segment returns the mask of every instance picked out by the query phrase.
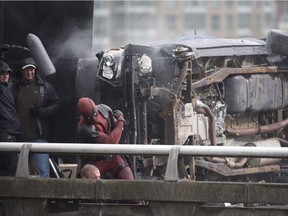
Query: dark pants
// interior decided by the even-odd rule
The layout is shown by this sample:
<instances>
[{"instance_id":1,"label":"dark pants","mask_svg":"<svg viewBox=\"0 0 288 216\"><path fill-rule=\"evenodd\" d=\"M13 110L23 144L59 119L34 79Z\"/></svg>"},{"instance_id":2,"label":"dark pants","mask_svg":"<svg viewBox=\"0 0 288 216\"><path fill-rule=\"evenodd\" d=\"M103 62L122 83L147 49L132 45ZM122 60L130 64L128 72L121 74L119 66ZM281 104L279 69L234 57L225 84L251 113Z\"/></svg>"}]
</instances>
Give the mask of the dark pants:
<instances>
[{"instance_id":1,"label":"dark pants","mask_svg":"<svg viewBox=\"0 0 288 216\"><path fill-rule=\"evenodd\" d=\"M16 153L6 152L4 153L0 153L0 176L15 176L18 162L18 154ZM16 137L14 135L6 134L8 133L4 133L0 134L0 141L3 142L14 142L16 141Z\"/></svg>"}]
</instances>

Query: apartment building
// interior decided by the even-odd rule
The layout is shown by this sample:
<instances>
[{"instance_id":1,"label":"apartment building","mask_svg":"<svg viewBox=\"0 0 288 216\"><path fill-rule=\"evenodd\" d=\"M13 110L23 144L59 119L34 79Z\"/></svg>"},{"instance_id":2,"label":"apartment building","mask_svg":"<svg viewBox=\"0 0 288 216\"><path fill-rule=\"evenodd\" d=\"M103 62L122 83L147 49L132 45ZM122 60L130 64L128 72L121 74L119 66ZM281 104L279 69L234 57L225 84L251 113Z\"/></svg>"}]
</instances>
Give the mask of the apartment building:
<instances>
[{"instance_id":1,"label":"apartment building","mask_svg":"<svg viewBox=\"0 0 288 216\"><path fill-rule=\"evenodd\" d=\"M277 27L277 11L282 7L278 7L279 2L275 1L250 1L212 0L208 1L198 0L178 0L138 1L134 0L116 1L105 1L95 0L94 5L93 44L93 51L103 50L113 47L118 47L127 43L143 43L147 41L160 40L170 40L180 36L192 34L203 35L209 35L232 38L239 37L256 37L258 38L265 37L268 30Z\"/></svg>"}]
</instances>

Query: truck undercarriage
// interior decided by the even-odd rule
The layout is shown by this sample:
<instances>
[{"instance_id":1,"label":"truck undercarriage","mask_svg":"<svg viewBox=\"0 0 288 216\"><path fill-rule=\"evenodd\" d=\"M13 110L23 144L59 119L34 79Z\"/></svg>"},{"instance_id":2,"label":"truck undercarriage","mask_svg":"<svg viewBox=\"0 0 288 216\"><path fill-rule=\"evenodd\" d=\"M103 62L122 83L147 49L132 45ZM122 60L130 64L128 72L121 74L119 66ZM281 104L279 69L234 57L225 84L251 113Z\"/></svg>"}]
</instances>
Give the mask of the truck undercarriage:
<instances>
[{"instance_id":1,"label":"truck undercarriage","mask_svg":"<svg viewBox=\"0 0 288 216\"><path fill-rule=\"evenodd\" d=\"M283 147L287 145L286 136L286 126L288 122L285 109L288 104L287 93L288 95L287 63L286 54L280 51L277 42L277 37L286 33L277 30L271 30L268 34L266 40L246 39L196 39L177 41L154 42L141 45L129 44L119 48L97 53L99 64L97 71L98 102L105 103L116 109L124 110L126 124L121 143L140 144L226 146ZM271 159L236 157L238 158L204 157L185 157L182 164L184 172L179 176L183 178L194 178L201 181L211 180L222 181L259 181L276 182L280 179L286 179L286 159ZM134 171L139 174L139 178L144 175L159 177L163 176L163 166L166 162L167 158L157 157L133 158ZM189 164L190 160L195 160L195 173L190 173Z\"/></svg>"}]
</instances>

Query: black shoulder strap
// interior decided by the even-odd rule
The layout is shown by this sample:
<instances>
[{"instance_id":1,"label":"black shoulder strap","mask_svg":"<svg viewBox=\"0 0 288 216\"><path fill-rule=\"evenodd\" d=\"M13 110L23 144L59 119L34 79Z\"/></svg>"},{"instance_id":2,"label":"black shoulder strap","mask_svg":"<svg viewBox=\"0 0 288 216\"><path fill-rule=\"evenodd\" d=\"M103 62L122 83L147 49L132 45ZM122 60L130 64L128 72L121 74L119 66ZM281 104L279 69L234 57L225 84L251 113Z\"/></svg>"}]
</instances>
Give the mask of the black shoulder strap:
<instances>
[{"instance_id":1,"label":"black shoulder strap","mask_svg":"<svg viewBox=\"0 0 288 216\"><path fill-rule=\"evenodd\" d=\"M112 109L108 106L104 104L101 104L97 105L97 107L98 111L102 114L107 121L109 129L109 134L111 131L113 126L114 128L114 125L112 125L114 121L113 118L113 113Z\"/></svg>"},{"instance_id":2,"label":"black shoulder strap","mask_svg":"<svg viewBox=\"0 0 288 216\"><path fill-rule=\"evenodd\" d=\"M98 107L97 108L102 115L103 115L105 119L109 119L110 115L111 112L112 114L112 109L108 106L104 104L100 104L96 106Z\"/></svg>"}]
</instances>

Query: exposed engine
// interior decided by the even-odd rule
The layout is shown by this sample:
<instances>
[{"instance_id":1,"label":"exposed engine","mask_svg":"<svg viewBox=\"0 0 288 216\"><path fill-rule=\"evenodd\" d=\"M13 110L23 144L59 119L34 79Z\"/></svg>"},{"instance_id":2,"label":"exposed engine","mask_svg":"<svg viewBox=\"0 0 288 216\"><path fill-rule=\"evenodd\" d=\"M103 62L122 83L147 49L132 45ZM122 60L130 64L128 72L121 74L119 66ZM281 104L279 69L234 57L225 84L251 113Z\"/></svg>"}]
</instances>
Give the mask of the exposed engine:
<instances>
[{"instance_id":1,"label":"exposed engine","mask_svg":"<svg viewBox=\"0 0 288 216\"><path fill-rule=\"evenodd\" d=\"M122 143L185 145L212 145L273 146L280 147L286 143L284 130L288 122L284 110L288 104L287 64L286 57L275 52L272 39L268 37L269 41L250 39L198 39L160 43L158 42L140 45L129 44L118 49L111 49L104 53L97 53L100 62L97 74L100 85L99 89L100 101L118 109L124 110L127 121L126 128ZM262 174L281 172L281 160L269 159L241 158L195 158L196 179L207 180L212 173L213 178L230 180L236 176L239 181L245 176L257 175ZM159 166L163 165L163 160L140 158L141 163L137 165L137 169L148 168L150 175ZM187 171L186 177L192 174ZM276 181L269 177L269 181Z\"/></svg>"}]
</instances>

